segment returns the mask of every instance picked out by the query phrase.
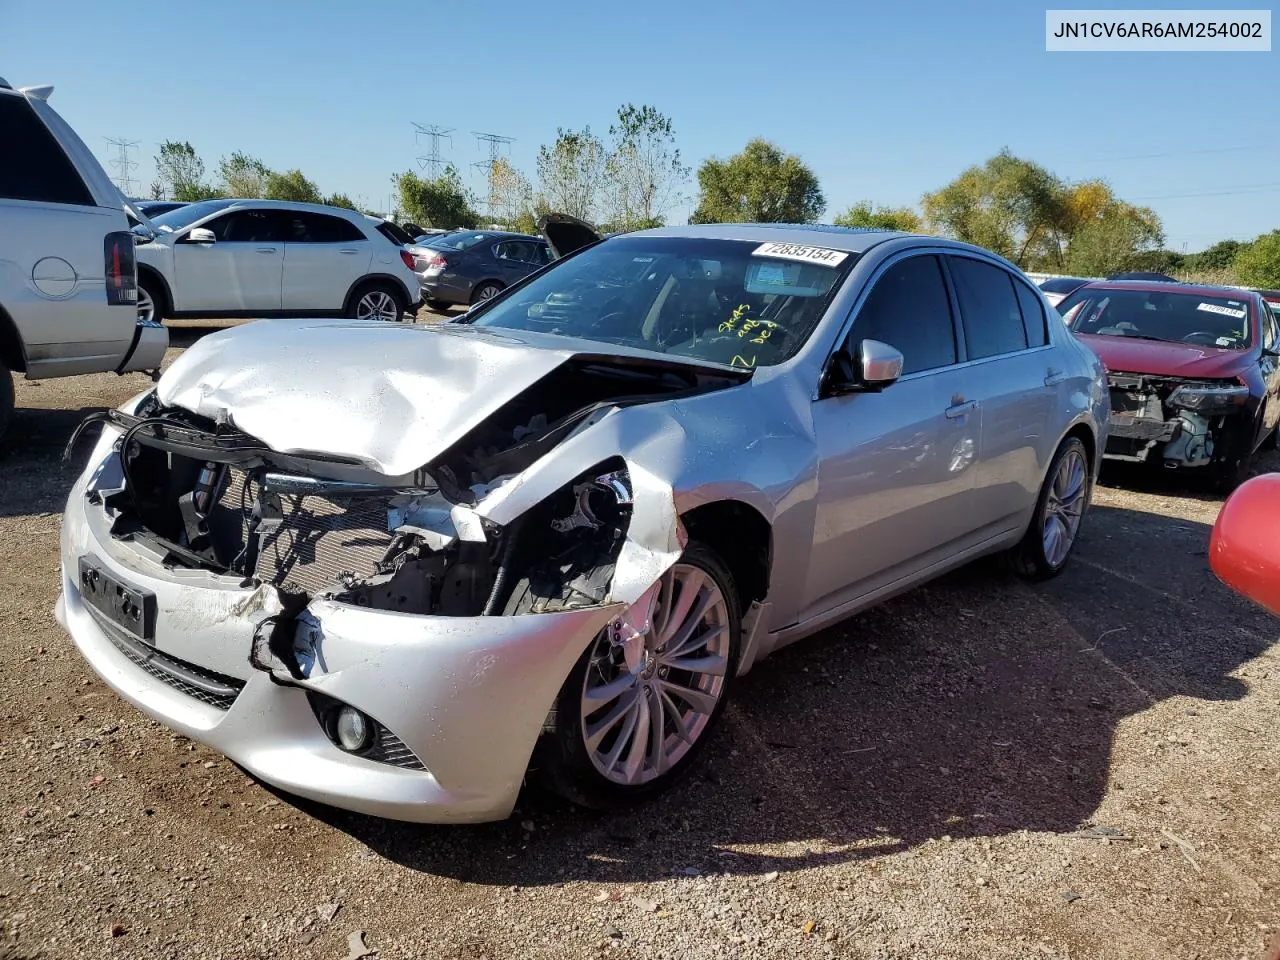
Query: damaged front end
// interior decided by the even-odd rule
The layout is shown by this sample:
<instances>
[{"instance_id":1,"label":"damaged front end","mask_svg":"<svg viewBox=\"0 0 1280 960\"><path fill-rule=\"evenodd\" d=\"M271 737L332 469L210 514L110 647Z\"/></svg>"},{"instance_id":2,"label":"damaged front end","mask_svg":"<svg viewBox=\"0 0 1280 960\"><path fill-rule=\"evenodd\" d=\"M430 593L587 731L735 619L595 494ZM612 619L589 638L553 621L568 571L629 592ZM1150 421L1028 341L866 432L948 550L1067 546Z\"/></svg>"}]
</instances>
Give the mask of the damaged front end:
<instances>
[{"instance_id":1,"label":"damaged front end","mask_svg":"<svg viewBox=\"0 0 1280 960\"><path fill-rule=\"evenodd\" d=\"M1108 374L1111 402L1108 440L1105 455L1108 459L1140 463L1160 464L1169 469L1221 466L1237 460L1247 453L1252 439L1253 422L1249 387L1238 380L1206 380L1114 372Z\"/></svg>"}]
</instances>

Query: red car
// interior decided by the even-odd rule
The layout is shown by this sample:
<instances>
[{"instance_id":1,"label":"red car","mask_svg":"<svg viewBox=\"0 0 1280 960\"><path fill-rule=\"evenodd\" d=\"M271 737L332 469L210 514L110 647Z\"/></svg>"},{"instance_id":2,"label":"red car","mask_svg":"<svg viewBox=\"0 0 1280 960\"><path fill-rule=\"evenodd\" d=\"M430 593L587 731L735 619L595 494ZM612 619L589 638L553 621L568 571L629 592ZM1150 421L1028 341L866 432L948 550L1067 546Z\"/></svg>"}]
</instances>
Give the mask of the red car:
<instances>
[{"instance_id":1,"label":"red car","mask_svg":"<svg viewBox=\"0 0 1280 960\"><path fill-rule=\"evenodd\" d=\"M1280 614L1280 511L1280 474L1265 474L1245 482L1226 500L1213 529L1210 545L1210 563L1215 574L1228 586L1273 613Z\"/></svg>"},{"instance_id":2,"label":"red car","mask_svg":"<svg viewBox=\"0 0 1280 960\"><path fill-rule=\"evenodd\" d=\"M1240 289L1165 282L1118 280L1087 283L1057 305L1071 330L1100 357L1107 369L1112 409L1104 458L1180 469L1203 468L1231 487L1246 477L1257 448L1275 444L1280 416L1280 373L1277 319L1258 292Z\"/></svg>"}]
</instances>

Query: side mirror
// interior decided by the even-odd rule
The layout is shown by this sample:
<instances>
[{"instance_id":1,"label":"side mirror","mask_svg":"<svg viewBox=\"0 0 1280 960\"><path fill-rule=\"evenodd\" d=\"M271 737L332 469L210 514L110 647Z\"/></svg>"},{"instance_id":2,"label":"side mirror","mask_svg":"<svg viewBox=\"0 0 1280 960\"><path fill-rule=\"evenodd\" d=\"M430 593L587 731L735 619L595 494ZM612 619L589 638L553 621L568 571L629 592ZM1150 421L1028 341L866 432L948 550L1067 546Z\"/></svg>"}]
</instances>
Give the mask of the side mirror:
<instances>
[{"instance_id":1,"label":"side mirror","mask_svg":"<svg viewBox=\"0 0 1280 960\"><path fill-rule=\"evenodd\" d=\"M892 384L901 376L905 359L899 350L879 340L865 339L858 343L856 354L851 353L847 345L836 351L828 368L823 394L828 396L859 392L877 392Z\"/></svg>"},{"instance_id":2,"label":"side mirror","mask_svg":"<svg viewBox=\"0 0 1280 960\"><path fill-rule=\"evenodd\" d=\"M193 243L208 244L212 244L216 242L216 238L213 232L206 228L193 228L187 235L187 241Z\"/></svg>"}]
</instances>

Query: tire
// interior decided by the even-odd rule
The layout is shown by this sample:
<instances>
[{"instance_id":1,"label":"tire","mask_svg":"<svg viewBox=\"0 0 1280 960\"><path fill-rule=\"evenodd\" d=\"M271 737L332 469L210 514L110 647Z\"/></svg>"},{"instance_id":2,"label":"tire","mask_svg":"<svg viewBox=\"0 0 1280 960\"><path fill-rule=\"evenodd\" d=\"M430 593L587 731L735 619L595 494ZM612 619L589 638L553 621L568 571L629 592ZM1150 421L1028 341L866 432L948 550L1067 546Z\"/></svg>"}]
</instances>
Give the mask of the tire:
<instances>
[{"instance_id":1,"label":"tire","mask_svg":"<svg viewBox=\"0 0 1280 960\"><path fill-rule=\"evenodd\" d=\"M449 312L453 305L446 301L434 299L429 299L426 301L428 307L438 312Z\"/></svg>"},{"instance_id":2,"label":"tire","mask_svg":"<svg viewBox=\"0 0 1280 960\"><path fill-rule=\"evenodd\" d=\"M536 748L532 765L534 778L573 803L592 809L612 809L641 802L669 788L692 769L719 721L733 684L739 653L741 614L738 596L731 577L720 558L707 547L692 541L674 566L664 575L655 620L660 620L665 599L673 595L679 608L680 593L671 584L696 584L695 605L710 598L694 629L696 637L712 636L706 643L672 651L673 660L710 665L716 659L722 675L682 670L665 665L653 640L632 640L644 650L613 641L613 624L600 633L582 654L557 695ZM657 763L652 708L656 704L660 711L663 763ZM589 707L586 698L587 689L600 689L607 684L619 691ZM700 710L671 689L676 686L690 690L708 710ZM634 763L637 731L647 731L638 764ZM613 752L618 755L610 777L601 769ZM672 710L692 742L677 736ZM594 726L600 739L589 748L587 729ZM678 626L657 632L674 638L681 632ZM634 678L629 688L618 687L628 673Z\"/></svg>"},{"instance_id":3,"label":"tire","mask_svg":"<svg viewBox=\"0 0 1280 960\"><path fill-rule=\"evenodd\" d=\"M1042 581L1057 576L1066 567L1077 540L1084 513L1091 499L1093 478L1088 453L1082 441L1075 437L1067 437L1060 445L1051 462L1038 497L1033 517L1021 542L1006 555L1009 565L1019 576L1032 581ZM1058 531L1056 538L1048 532L1052 521ZM1064 550L1061 541L1063 536L1067 537Z\"/></svg>"},{"instance_id":4,"label":"tire","mask_svg":"<svg viewBox=\"0 0 1280 960\"><path fill-rule=\"evenodd\" d=\"M0 441L4 436L10 423L15 404L15 398L13 378L10 372L4 364L0 361Z\"/></svg>"},{"instance_id":5,"label":"tire","mask_svg":"<svg viewBox=\"0 0 1280 960\"><path fill-rule=\"evenodd\" d=\"M373 281L359 286L349 299L345 316L355 319L383 320L388 322L401 320L407 309L406 299L402 291L397 288L395 284L387 281Z\"/></svg>"},{"instance_id":6,"label":"tire","mask_svg":"<svg viewBox=\"0 0 1280 960\"><path fill-rule=\"evenodd\" d=\"M471 300L472 305L490 299L500 293L504 288L501 283L494 281L487 281L474 288Z\"/></svg>"},{"instance_id":7,"label":"tire","mask_svg":"<svg viewBox=\"0 0 1280 960\"><path fill-rule=\"evenodd\" d=\"M138 279L138 316L140 320L148 320L156 322L162 321L167 314L168 303L163 286L156 278L146 273L140 273Z\"/></svg>"}]
</instances>

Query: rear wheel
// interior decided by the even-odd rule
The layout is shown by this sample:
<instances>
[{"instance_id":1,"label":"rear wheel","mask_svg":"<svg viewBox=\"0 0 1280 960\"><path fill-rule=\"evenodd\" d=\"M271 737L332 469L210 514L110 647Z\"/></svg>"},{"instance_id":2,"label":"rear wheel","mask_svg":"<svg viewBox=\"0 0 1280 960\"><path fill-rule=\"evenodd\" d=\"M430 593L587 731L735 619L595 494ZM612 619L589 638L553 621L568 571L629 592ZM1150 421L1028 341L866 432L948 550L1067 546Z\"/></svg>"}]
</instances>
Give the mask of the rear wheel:
<instances>
[{"instance_id":1,"label":"rear wheel","mask_svg":"<svg viewBox=\"0 0 1280 960\"><path fill-rule=\"evenodd\" d=\"M8 427L15 404L15 400L13 378L6 366L0 361L0 439L2 439Z\"/></svg>"},{"instance_id":2,"label":"rear wheel","mask_svg":"<svg viewBox=\"0 0 1280 960\"><path fill-rule=\"evenodd\" d=\"M637 802L664 790L690 770L719 719L733 681L740 640L740 605L731 577L718 556L700 543L690 543L678 562L658 581L650 616L631 616L637 630L627 630L627 614L600 632L576 664L557 697L534 757L538 773L559 795L588 808L610 808Z\"/></svg>"},{"instance_id":3,"label":"rear wheel","mask_svg":"<svg viewBox=\"0 0 1280 960\"><path fill-rule=\"evenodd\" d=\"M503 288L501 284L493 281L489 281L480 285L473 291L472 300L473 305L492 298L498 295Z\"/></svg>"},{"instance_id":4,"label":"rear wheel","mask_svg":"<svg viewBox=\"0 0 1280 960\"><path fill-rule=\"evenodd\" d=\"M388 282L375 282L360 287L352 297L346 314L352 318L366 320L399 321L407 309L403 294Z\"/></svg>"},{"instance_id":5,"label":"rear wheel","mask_svg":"<svg viewBox=\"0 0 1280 960\"><path fill-rule=\"evenodd\" d=\"M1029 580L1044 580L1055 576L1064 569L1070 557L1091 493L1092 476L1087 451L1081 439L1069 436L1059 447L1051 463L1037 501L1032 520L1022 541L1008 553L1008 559L1015 572Z\"/></svg>"},{"instance_id":6,"label":"rear wheel","mask_svg":"<svg viewBox=\"0 0 1280 960\"><path fill-rule=\"evenodd\" d=\"M428 299L427 304L432 310L443 313L448 312L453 305L450 303L442 300L434 299Z\"/></svg>"}]
</instances>

